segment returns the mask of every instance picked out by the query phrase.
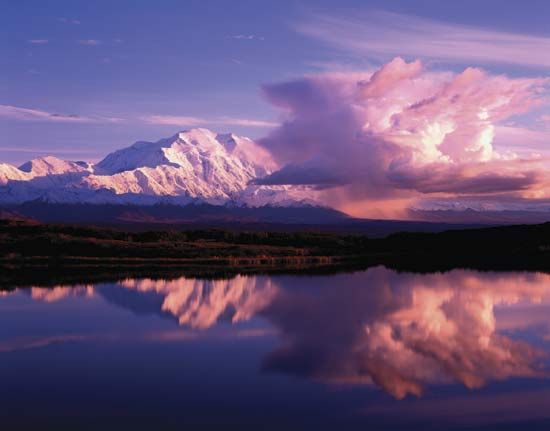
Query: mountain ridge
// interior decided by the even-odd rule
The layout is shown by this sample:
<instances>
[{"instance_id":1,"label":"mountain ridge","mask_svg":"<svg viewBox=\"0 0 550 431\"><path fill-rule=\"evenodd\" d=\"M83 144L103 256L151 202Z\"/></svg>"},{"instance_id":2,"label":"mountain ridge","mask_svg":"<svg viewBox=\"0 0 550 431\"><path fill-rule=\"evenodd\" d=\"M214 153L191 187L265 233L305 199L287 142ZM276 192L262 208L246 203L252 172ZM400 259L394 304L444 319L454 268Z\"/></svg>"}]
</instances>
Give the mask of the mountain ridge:
<instances>
[{"instance_id":1,"label":"mountain ridge","mask_svg":"<svg viewBox=\"0 0 550 431\"><path fill-rule=\"evenodd\" d=\"M34 159L17 167L7 164L0 164L0 204L14 205L36 201L55 203L124 204L151 205L162 203L177 205L186 205L199 202L215 205L278 206L324 206L313 197L316 193L304 187L288 186L265 186L253 184L257 180L270 174L279 167L269 152L249 138L230 133L222 135L201 127L184 131L155 142L139 141L128 147L114 151L95 164L78 161L67 161L51 156Z\"/></svg>"}]
</instances>

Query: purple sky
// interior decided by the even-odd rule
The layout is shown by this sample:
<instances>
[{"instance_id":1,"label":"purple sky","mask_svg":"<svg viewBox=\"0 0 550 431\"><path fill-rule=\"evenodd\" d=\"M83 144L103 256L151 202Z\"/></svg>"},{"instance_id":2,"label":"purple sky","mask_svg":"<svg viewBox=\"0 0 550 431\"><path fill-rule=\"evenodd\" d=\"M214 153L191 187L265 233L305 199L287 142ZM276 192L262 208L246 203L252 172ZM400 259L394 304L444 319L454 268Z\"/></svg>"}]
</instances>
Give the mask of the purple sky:
<instances>
[{"instance_id":1,"label":"purple sky","mask_svg":"<svg viewBox=\"0 0 550 431\"><path fill-rule=\"evenodd\" d=\"M547 24L550 13L550 4L545 1L514 2L484 1L443 2L439 1L234 1L229 9L224 1L98 1L93 2L73 1L44 1L5 2L0 20L3 29L0 83L0 160L16 163L47 153L69 158L97 159L112 149L127 145L138 139L156 139L182 128L198 125L260 137L266 133L271 123L278 121L279 113L261 96L260 85L328 69L372 68L398 55L434 61L437 67L459 68L465 65L482 66L492 71L518 75L546 74L550 68L550 29ZM446 34L449 39L436 50L427 43L441 33L439 27L460 29L455 32L462 49L452 47L454 34ZM436 20L425 34L403 38L398 30L404 23L414 25L404 33L418 29L422 19ZM525 44L514 48L506 37L524 34ZM484 30L484 42L468 41L467 25L472 35ZM40 111L35 113L10 110L4 106ZM53 117L48 114L76 115L81 118ZM354 26L344 25L347 19L357 20Z\"/></svg>"},{"instance_id":2,"label":"purple sky","mask_svg":"<svg viewBox=\"0 0 550 431\"><path fill-rule=\"evenodd\" d=\"M139 140L155 140L193 126L248 135L267 145L281 162L295 166L269 181L304 183L296 172L312 166L321 182L326 183L329 170L331 182L351 184L348 192L371 203L373 197L398 202L423 194L488 195L489 201L502 193L522 199L546 199L546 162L550 122L547 79L550 75L550 3L542 0L525 2L481 1L442 2L438 0L352 1L236 1L176 1L71 1L30 1L5 3L0 20L3 29L0 83L0 161L16 164L48 154L68 159L98 160L111 151ZM363 134L367 150L357 148L357 133ZM355 213L359 204L355 198L347 209Z\"/></svg>"}]
</instances>

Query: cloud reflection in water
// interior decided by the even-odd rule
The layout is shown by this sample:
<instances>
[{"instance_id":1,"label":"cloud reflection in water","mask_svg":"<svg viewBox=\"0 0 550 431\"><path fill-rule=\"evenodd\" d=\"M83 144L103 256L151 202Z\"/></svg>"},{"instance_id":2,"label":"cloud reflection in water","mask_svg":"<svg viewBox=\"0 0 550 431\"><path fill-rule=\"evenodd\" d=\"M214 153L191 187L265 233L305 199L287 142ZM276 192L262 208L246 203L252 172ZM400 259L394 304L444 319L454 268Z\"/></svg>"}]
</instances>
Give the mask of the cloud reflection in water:
<instances>
[{"instance_id":1,"label":"cloud reflection in water","mask_svg":"<svg viewBox=\"0 0 550 431\"><path fill-rule=\"evenodd\" d=\"M550 275L539 273L484 273L462 270L426 275L399 273L378 266L365 272L325 277L288 277L240 276L225 280L206 280L182 278L173 280L127 279L115 286L79 287L76 291L61 288L49 289L32 288L31 295L36 300L54 301L70 294L90 296L98 292L108 300L120 306L135 307L126 296L114 301L113 289L119 289L130 294L138 293L149 304L149 311L171 316L182 325L195 330L205 330L224 320L235 323L259 317L268 322L278 334L280 344L264 358L262 367L265 371L286 373L333 384L375 384L399 400L409 394L420 396L426 385L458 382L469 388L481 388L487 381L521 377L539 377L545 375L544 350L514 335L515 328L525 330L526 323L545 328L541 340L549 333L550 319L541 318L529 320L531 306L550 306Z\"/></svg>"}]
</instances>

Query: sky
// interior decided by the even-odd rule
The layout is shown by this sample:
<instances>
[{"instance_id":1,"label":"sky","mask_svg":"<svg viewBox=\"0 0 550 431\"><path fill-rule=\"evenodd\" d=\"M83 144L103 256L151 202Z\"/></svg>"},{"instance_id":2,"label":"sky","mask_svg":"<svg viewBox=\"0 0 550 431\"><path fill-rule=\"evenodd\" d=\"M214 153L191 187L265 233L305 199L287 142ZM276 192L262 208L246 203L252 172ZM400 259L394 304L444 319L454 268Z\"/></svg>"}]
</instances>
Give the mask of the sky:
<instances>
[{"instance_id":1,"label":"sky","mask_svg":"<svg viewBox=\"0 0 550 431\"><path fill-rule=\"evenodd\" d=\"M412 205L444 208L449 205L548 206L547 163L550 128L549 84L550 74L550 3L544 0L443 2L438 0L350 1L167 1L3 1L0 19L0 161L16 164L47 154L73 160L98 161L109 152L140 140L157 140L193 126L250 136L271 150L283 169L264 181L270 184L305 184L323 191L326 201L353 214L366 214L374 202L395 214Z\"/></svg>"}]
</instances>

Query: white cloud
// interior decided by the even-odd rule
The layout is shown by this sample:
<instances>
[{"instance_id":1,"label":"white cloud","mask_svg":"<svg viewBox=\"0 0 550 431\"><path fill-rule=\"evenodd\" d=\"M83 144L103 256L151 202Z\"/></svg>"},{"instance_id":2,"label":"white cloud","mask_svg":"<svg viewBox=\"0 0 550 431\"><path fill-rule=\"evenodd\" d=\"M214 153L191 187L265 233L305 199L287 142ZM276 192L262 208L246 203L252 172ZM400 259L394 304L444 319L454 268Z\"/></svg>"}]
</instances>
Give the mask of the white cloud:
<instances>
[{"instance_id":1,"label":"white cloud","mask_svg":"<svg viewBox=\"0 0 550 431\"><path fill-rule=\"evenodd\" d=\"M148 116L141 117L142 120L150 124L163 125L186 126L196 127L196 126L219 125L229 125L250 127L267 128L276 127L278 124L274 122L244 118L224 117L219 117L211 119L189 116L157 115L150 115Z\"/></svg>"},{"instance_id":2,"label":"white cloud","mask_svg":"<svg viewBox=\"0 0 550 431\"><path fill-rule=\"evenodd\" d=\"M94 39L86 39L84 40L78 40L78 44L88 46L96 46L101 44L102 43L100 40Z\"/></svg>"},{"instance_id":3,"label":"white cloud","mask_svg":"<svg viewBox=\"0 0 550 431\"><path fill-rule=\"evenodd\" d=\"M48 39L30 39L32 40L28 40L28 43L36 45L42 45L50 43Z\"/></svg>"},{"instance_id":4,"label":"white cloud","mask_svg":"<svg viewBox=\"0 0 550 431\"><path fill-rule=\"evenodd\" d=\"M475 61L479 63L502 63L544 67L550 67L550 56L544 54L550 51L550 38L492 30L381 11L372 11L352 16L339 16L319 14L311 14L296 26L299 32L319 39L338 48L358 55L385 58L398 55L460 61Z\"/></svg>"},{"instance_id":5,"label":"white cloud","mask_svg":"<svg viewBox=\"0 0 550 431\"><path fill-rule=\"evenodd\" d=\"M84 116L73 114L63 114L34 109L25 108L8 105L0 105L0 118L4 118L21 121L36 121L59 122L86 123L118 123L123 121L123 119L114 117Z\"/></svg>"},{"instance_id":6,"label":"white cloud","mask_svg":"<svg viewBox=\"0 0 550 431\"><path fill-rule=\"evenodd\" d=\"M269 128L276 127L280 124L274 122L259 120L241 118L227 117L221 117L212 121L212 124L217 124L232 125L252 127L260 127Z\"/></svg>"},{"instance_id":7,"label":"white cloud","mask_svg":"<svg viewBox=\"0 0 550 431\"><path fill-rule=\"evenodd\" d=\"M271 128L279 125L275 122L246 118L239 118L224 116L216 117L211 119L191 116L163 115L151 115L129 118L131 117L123 118L107 116L86 116L74 114L65 114L9 105L0 105L0 119L9 119L19 121L40 121L74 123L103 123L144 122L149 124L160 125L185 126L194 127L214 125L227 125L264 128Z\"/></svg>"},{"instance_id":8,"label":"white cloud","mask_svg":"<svg viewBox=\"0 0 550 431\"><path fill-rule=\"evenodd\" d=\"M157 115L152 115L141 117L141 119L147 123L159 125L177 125L194 126L198 126L204 124L204 120L196 117L186 116Z\"/></svg>"},{"instance_id":9,"label":"white cloud","mask_svg":"<svg viewBox=\"0 0 550 431\"><path fill-rule=\"evenodd\" d=\"M265 37L256 35L254 34L238 34L234 35L231 35L227 37L231 39L242 40L257 40L261 41L265 40Z\"/></svg>"}]
</instances>

